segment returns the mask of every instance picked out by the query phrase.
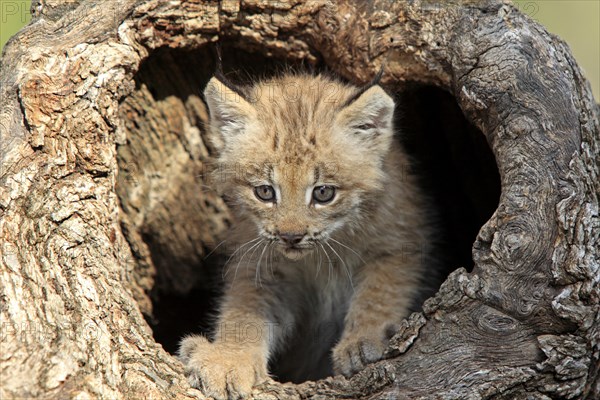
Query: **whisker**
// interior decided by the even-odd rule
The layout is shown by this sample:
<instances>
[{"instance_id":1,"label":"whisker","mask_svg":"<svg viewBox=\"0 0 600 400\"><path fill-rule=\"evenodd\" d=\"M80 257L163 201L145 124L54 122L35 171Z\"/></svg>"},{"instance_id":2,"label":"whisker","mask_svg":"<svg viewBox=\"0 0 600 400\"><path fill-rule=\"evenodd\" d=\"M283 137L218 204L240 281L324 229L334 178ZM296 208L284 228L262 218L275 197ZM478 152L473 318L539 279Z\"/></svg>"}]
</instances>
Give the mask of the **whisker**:
<instances>
[{"instance_id":1,"label":"whisker","mask_svg":"<svg viewBox=\"0 0 600 400\"><path fill-rule=\"evenodd\" d=\"M222 241L206 255L203 259L205 260L217 250L221 245L227 241L226 239Z\"/></svg>"},{"instance_id":2,"label":"whisker","mask_svg":"<svg viewBox=\"0 0 600 400\"><path fill-rule=\"evenodd\" d=\"M271 278L274 279L274 274L273 263L274 265L273 256L273 252L275 245L275 241L271 241L271 242L269 245L269 253L270 268ZM269 264L267 264L268 265L269 267Z\"/></svg>"},{"instance_id":3,"label":"whisker","mask_svg":"<svg viewBox=\"0 0 600 400\"><path fill-rule=\"evenodd\" d=\"M347 265L345 262L335 249L326 241L325 242L338 258L342 263L343 265L349 280L351 286L354 291L354 289L351 274Z\"/></svg>"},{"instance_id":4,"label":"whisker","mask_svg":"<svg viewBox=\"0 0 600 400\"><path fill-rule=\"evenodd\" d=\"M317 265L317 270L315 276L315 278L317 278L319 274L322 263L322 256L319 250L319 248L316 248L319 256L319 261Z\"/></svg>"},{"instance_id":5,"label":"whisker","mask_svg":"<svg viewBox=\"0 0 600 400\"><path fill-rule=\"evenodd\" d=\"M241 249L247 245L256 241L260 239L260 236L246 242L238 247L234 253L229 257L226 263L228 263Z\"/></svg>"},{"instance_id":6,"label":"whisker","mask_svg":"<svg viewBox=\"0 0 600 400\"><path fill-rule=\"evenodd\" d=\"M234 256L242 249L246 246L260 239L260 237L257 237L253 239L246 242L238 247L233 254L229 257L225 263L227 267L222 275L222 280L226 277L229 272L230 268L230 264L229 263Z\"/></svg>"},{"instance_id":7,"label":"whisker","mask_svg":"<svg viewBox=\"0 0 600 400\"><path fill-rule=\"evenodd\" d=\"M328 279L327 284L329 284L331 277L332 261L323 245L319 241L319 244L323 250L328 260Z\"/></svg>"},{"instance_id":8,"label":"whisker","mask_svg":"<svg viewBox=\"0 0 600 400\"><path fill-rule=\"evenodd\" d=\"M262 283L260 275L260 270L262 258L265 252L268 247L269 243L265 243L262 251L258 260L255 274L258 276L258 282L260 287L262 288ZM255 281L255 286L256 284L256 279Z\"/></svg>"},{"instance_id":9,"label":"whisker","mask_svg":"<svg viewBox=\"0 0 600 400\"><path fill-rule=\"evenodd\" d=\"M253 249L254 249L250 255L249 258L249 262L251 261L252 261L253 257L256 252L260 247L260 246L264 241L266 239L262 239L262 240L258 242L249 249L248 248L248 252ZM249 263L246 265L247 268Z\"/></svg>"},{"instance_id":10,"label":"whisker","mask_svg":"<svg viewBox=\"0 0 600 400\"><path fill-rule=\"evenodd\" d=\"M346 248L351 251L365 264L366 264L366 262L360 255L360 254L350 247L335 239L331 237L328 238L328 239L333 241L338 244Z\"/></svg>"},{"instance_id":11,"label":"whisker","mask_svg":"<svg viewBox=\"0 0 600 400\"><path fill-rule=\"evenodd\" d=\"M247 254L253 249L255 249L251 255L250 256L250 260L256 251L257 246L259 246L264 240L265 239L261 239L260 241L254 244L248 249L244 252L244 253L240 258L236 267L233 280L235 281L237 274L237 272L242 261L246 254Z\"/></svg>"}]
</instances>

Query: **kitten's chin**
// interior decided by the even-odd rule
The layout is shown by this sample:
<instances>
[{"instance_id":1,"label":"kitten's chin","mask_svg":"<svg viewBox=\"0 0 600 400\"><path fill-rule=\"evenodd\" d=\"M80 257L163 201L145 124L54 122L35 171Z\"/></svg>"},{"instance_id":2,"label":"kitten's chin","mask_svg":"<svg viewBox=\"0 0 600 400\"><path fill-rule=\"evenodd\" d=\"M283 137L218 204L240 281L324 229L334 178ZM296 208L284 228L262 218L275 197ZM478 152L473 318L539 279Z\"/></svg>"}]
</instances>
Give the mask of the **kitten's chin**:
<instances>
[{"instance_id":1,"label":"kitten's chin","mask_svg":"<svg viewBox=\"0 0 600 400\"><path fill-rule=\"evenodd\" d=\"M279 248L279 251L287 258L293 261L297 261L303 258L311 252L311 249L307 249L285 248Z\"/></svg>"}]
</instances>

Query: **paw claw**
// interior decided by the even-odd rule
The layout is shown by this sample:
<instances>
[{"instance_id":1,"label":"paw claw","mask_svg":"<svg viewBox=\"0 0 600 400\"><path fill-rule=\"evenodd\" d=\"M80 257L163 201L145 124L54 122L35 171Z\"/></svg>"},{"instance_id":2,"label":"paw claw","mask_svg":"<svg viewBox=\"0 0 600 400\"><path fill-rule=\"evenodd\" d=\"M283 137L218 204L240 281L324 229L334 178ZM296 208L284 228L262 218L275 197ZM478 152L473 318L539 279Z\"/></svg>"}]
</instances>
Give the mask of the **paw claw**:
<instances>
[{"instance_id":1,"label":"paw claw","mask_svg":"<svg viewBox=\"0 0 600 400\"><path fill-rule=\"evenodd\" d=\"M201 336L193 336L184 339L181 343L178 356L185 366L185 371L190 385L201 390L206 395L218 399L236 399L246 397L250 394L253 386L267 379L266 359L250 349L232 346L225 343L211 343L205 338Z\"/></svg>"},{"instance_id":2,"label":"paw claw","mask_svg":"<svg viewBox=\"0 0 600 400\"><path fill-rule=\"evenodd\" d=\"M334 371L339 374L349 377L364 369L367 365L381 359L387 344L388 339L385 335L373 334L360 336L358 335L350 335L342 339L336 346L333 351L333 357Z\"/></svg>"}]
</instances>

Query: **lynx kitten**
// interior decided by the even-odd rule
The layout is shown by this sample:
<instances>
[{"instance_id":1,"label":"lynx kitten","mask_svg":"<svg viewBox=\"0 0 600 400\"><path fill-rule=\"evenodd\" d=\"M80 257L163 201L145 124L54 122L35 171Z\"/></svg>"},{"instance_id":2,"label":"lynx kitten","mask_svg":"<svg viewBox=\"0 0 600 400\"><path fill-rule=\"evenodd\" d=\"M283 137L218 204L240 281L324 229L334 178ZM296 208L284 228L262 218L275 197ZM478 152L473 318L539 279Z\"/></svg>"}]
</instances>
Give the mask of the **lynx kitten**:
<instances>
[{"instance_id":1,"label":"lynx kitten","mask_svg":"<svg viewBox=\"0 0 600 400\"><path fill-rule=\"evenodd\" d=\"M380 86L373 84L361 89L321 76L287 74L243 89L212 77L205 91L211 118L210 127L219 156L217 182L238 213L237 225L229 239L239 244L236 256L226 267L227 283L212 341L200 336L186 337L181 344L179 354L192 385L217 398L235 398L249 395L252 387L268 378L268 363L276 357L281 361L280 371L293 380L322 378L333 372L349 376L382 357L387 344L397 325L407 314L411 301L419 290L424 268L422 255L428 244L428 228L425 222L421 195L407 169L408 158L393 136L394 101Z\"/></svg>"}]
</instances>

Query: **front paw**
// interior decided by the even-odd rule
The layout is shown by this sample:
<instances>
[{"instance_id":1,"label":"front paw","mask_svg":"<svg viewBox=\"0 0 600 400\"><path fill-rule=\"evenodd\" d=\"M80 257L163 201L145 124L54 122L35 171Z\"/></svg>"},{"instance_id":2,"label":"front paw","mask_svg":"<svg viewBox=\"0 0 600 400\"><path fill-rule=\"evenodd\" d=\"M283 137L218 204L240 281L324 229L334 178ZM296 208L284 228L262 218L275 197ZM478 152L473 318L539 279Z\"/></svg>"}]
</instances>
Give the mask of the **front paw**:
<instances>
[{"instance_id":1,"label":"front paw","mask_svg":"<svg viewBox=\"0 0 600 400\"><path fill-rule=\"evenodd\" d=\"M185 372L191 386L199 389L207 396L217 399L236 399L248 397L254 385L261 383L268 378L266 358L254 349L224 342L211 343L205 338L201 336L192 336L184 339L180 344L179 357L185 366Z\"/></svg>"},{"instance_id":2,"label":"front paw","mask_svg":"<svg viewBox=\"0 0 600 400\"><path fill-rule=\"evenodd\" d=\"M377 330L351 333L343 335L339 343L334 347L332 356L333 362L334 372L349 377L362 370L366 365L377 361L383 358L384 351L387 347L390 336L386 328L381 330Z\"/></svg>"}]
</instances>

